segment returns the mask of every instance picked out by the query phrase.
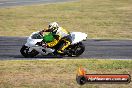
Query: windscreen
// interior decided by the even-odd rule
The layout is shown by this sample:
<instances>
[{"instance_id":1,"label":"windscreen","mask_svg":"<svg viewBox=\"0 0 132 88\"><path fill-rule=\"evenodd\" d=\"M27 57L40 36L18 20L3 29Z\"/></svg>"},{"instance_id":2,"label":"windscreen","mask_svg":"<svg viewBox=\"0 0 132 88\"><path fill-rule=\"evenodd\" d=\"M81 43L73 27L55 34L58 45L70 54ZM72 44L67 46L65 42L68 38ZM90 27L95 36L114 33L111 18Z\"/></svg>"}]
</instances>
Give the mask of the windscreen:
<instances>
[{"instance_id":1,"label":"windscreen","mask_svg":"<svg viewBox=\"0 0 132 88\"><path fill-rule=\"evenodd\" d=\"M42 36L40 34L36 33L37 34L32 35L32 39L42 39Z\"/></svg>"}]
</instances>

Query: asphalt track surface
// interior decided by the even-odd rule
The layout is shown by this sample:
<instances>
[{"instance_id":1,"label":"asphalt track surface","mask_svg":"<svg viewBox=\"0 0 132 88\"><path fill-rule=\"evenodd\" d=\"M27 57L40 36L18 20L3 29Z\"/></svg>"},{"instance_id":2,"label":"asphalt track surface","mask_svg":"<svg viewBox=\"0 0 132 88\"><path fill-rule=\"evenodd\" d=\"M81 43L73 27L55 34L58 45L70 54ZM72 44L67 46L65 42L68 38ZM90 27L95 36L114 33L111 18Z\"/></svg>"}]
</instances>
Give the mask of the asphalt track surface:
<instances>
[{"instance_id":1,"label":"asphalt track surface","mask_svg":"<svg viewBox=\"0 0 132 88\"><path fill-rule=\"evenodd\" d=\"M46 4L46 3L68 2L68 1L73 1L73 0L0 0L0 8L5 8L5 7L12 7L12 6L25 6L25 5L33 5L33 4ZM75 0L74 1L75 1Z\"/></svg>"},{"instance_id":2,"label":"asphalt track surface","mask_svg":"<svg viewBox=\"0 0 132 88\"><path fill-rule=\"evenodd\" d=\"M79 59L83 58L82 59L86 58L103 59L132 59L132 40L111 40L107 39L103 40L99 39L88 39L88 40L83 42L86 47L86 49L84 53L79 57L64 57L62 58L64 59ZM28 59L26 60L35 59L52 59L61 58L63 57L46 57L41 55L39 55L34 58L25 58L20 54L20 50L22 46L22 45L26 43L26 37L0 37L0 60L19 60Z\"/></svg>"}]
</instances>

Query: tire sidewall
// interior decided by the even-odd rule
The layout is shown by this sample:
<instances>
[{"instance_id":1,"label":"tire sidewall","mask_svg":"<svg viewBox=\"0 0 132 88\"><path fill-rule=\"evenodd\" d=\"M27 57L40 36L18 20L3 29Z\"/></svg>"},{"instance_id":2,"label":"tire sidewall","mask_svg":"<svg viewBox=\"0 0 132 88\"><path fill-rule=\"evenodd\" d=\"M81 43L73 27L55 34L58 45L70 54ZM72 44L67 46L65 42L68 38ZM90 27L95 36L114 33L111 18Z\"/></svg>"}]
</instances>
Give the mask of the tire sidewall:
<instances>
[{"instance_id":1,"label":"tire sidewall","mask_svg":"<svg viewBox=\"0 0 132 88\"><path fill-rule=\"evenodd\" d=\"M77 57L81 55L85 50L85 47L83 43L81 42L78 43L71 46L72 47L72 51L68 53L68 56L73 57ZM81 50L77 51L77 47L81 48ZM73 50L74 50L74 51L73 52Z\"/></svg>"}]
</instances>

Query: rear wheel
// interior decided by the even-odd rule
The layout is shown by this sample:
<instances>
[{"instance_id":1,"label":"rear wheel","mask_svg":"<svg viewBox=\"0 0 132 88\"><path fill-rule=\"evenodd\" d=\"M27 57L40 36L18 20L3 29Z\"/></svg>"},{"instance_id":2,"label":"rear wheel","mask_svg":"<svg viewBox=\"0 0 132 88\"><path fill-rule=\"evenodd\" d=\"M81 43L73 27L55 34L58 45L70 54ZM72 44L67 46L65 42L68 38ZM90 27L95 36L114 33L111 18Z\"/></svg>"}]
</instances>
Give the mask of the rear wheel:
<instances>
[{"instance_id":1,"label":"rear wheel","mask_svg":"<svg viewBox=\"0 0 132 88\"><path fill-rule=\"evenodd\" d=\"M72 57L76 57L81 55L85 50L85 47L82 42L80 42L74 45L69 47L69 49L68 56Z\"/></svg>"},{"instance_id":2,"label":"rear wheel","mask_svg":"<svg viewBox=\"0 0 132 88\"><path fill-rule=\"evenodd\" d=\"M35 50L32 50L30 53L29 48L30 47L28 47L24 45L23 45L20 51L21 53L25 58L34 57L40 53Z\"/></svg>"}]
</instances>

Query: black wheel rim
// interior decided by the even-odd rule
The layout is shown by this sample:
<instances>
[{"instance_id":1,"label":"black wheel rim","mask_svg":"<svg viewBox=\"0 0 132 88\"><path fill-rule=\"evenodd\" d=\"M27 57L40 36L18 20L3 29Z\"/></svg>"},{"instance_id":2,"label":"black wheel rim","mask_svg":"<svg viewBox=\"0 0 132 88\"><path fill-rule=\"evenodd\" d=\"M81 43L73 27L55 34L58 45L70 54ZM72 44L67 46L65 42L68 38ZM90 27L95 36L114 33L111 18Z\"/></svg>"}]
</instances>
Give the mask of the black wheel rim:
<instances>
[{"instance_id":1,"label":"black wheel rim","mask_svg":"<svg viewBox=\"0 0 132 88\"><path fill-rule=\"evenodd\" d=\"M27 47L24 51L24 53L29 54L29 48Z\"/></svg>"}]
</instances>

